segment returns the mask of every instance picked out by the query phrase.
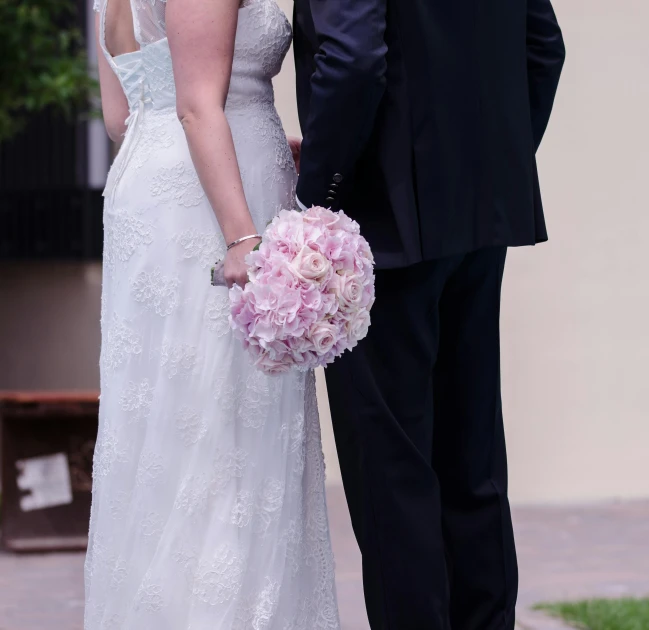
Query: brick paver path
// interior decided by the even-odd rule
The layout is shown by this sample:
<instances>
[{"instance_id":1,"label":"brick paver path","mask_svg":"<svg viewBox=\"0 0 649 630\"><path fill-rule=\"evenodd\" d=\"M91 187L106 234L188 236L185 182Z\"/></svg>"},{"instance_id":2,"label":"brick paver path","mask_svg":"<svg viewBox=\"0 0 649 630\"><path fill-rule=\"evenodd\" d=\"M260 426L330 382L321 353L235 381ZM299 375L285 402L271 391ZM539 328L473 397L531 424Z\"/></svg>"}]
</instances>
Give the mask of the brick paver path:
<instances>
[{"instance_id":1,"label":"brick paver path","mask_svg":"<svg viewBox=\"0 0 649 630\"><path fill-rule=\"evenodd\" d=\"M518 508L515 513L521 581L518 616L521 630L553 630L560 625L528 612L529 606L538 601L603 596L649 595L649 501L574 508ZM82 630L83 594L83 554L64 554L17 556L0 553L0 630ZM332 528L337 561L339 598L344 630L369 630L363 610L359 555L351 531L341 489L331 488L329 494Z\"/></svg>"}]
</instances>

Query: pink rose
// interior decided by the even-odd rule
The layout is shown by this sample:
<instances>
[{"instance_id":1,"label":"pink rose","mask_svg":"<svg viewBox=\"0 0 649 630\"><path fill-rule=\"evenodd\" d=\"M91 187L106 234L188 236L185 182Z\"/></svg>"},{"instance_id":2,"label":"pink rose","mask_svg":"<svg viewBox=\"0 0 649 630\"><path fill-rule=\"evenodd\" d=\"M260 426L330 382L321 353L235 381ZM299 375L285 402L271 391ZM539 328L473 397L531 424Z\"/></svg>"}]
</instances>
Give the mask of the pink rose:
<instances>
[{"instance_id":1,"label":"pink rose","mask_svg":"<svg viewBox=\"0 0 649 630\"><path fill-rule=\"evenodd\" d=\"M309 336L312 342L314 349L319 356L323 355L330 351L336 343L338 330L332 325L323 321L317 323L312 326L309 332Z\"/></svg>"}]
</instances>

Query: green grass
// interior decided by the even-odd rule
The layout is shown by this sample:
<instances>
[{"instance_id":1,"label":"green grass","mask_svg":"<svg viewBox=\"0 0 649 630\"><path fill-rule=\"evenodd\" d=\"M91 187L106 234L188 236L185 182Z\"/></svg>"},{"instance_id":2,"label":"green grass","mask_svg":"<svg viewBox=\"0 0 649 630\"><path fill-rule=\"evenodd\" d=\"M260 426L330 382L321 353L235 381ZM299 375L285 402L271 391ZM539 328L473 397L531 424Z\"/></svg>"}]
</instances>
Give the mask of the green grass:
<instances>
[{"instance_id":1,"label":"green grass","mask_svg":"<svg viewBox=\"0 0 649 630\"><path fill-rule=\"evenodd\" d=\"M649 599L619 599L613 600L598 599L572 603L539 604L536 608L549 614L562 619L577 628L582 628L586 630L649 630Z\"/></svg>"}]
</instances>

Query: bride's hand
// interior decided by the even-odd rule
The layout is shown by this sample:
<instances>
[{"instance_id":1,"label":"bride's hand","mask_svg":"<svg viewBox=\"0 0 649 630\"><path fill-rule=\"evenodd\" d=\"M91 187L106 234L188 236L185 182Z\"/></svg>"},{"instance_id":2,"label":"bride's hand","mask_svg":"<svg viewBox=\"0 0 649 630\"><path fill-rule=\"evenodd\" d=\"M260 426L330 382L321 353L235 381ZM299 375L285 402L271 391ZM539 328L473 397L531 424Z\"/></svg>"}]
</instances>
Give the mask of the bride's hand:
<instances>
[{"instance_id":1,"label":"bride's hand","mask_svg":"<svg viewBox=\"0 0 649 630\"><path fill-rule=\"evenodd\" d=\"M302 139L297 137L289 136L287 139L295 163L295 167L298 174L300 170L300 159Z\"/></svg>"},{"instance_id":2,"label":"bride's hand","mask_svg":"<svg viewBox=\"0 0 649 630\"><path fill-rule=\"evenodd\" d=\"M259 244L259 239L251 239L236 245L226 253L224 261L224 278L229 289L236 283L243 288L248 281L248 266L245 261L246 256Z\"/></svg>"}]
</instances>

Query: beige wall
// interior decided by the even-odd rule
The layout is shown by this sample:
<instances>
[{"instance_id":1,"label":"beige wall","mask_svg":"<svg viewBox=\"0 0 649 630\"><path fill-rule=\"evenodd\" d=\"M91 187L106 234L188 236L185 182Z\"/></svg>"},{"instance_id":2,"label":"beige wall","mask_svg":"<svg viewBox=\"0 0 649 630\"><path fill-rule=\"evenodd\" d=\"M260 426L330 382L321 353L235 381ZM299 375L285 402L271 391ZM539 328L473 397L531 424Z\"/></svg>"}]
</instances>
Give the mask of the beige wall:
<instances>
[{"instance_id":1,"label":"beige wall","mask_svg":"<svg viewBox=\"0 0 649 630\"><path fill-rule=\"evenodd\" d=\"M646 185L649 168L649 39L646 35L649 6L639 0L603 1L555 0L568 46L568 60L552 123L539 157L551 242L535 251L513 252L505 285L503 320L503 376L510 449L512 496L525 501L649 496L649 326L649 270L646 236L649 231L649 208Z\"/></svg>"},{"instance_id":2,"label":"beige wall","mask_svg":"<svg viewBox=\"0 0 649 630\"><path fill-rule=\"evenodd\" d=\"M101 265L93 264L21 263L17 264L0 264L0 390L17 389L98 389L99 373L98 366L100 325Z\"/></svg>"},{"instance_id":3,"label":"beige wall","mask_svg":"<svg viewBox=\"0 0 649 630\"><path fill-rule=\"evenodd\" d=\"M508 432L512 499L516 502L581 501L617 497L649 497L649 328L649 281L645 235L649 233L649 206L647 202L649 82L649 39L644 35L649 9L641 0L622 0L618 2L554 0L568 44L568 61L552 124L539 156L551 242L538 248L511 252L505 280L502 317L504 405ZM0 387L73 388L96 387L97 373L100 272L97 265L1 266L0 271ZM291 59L277 81L278 106L289 132L297 132ZM339 479L324 396L320 397L330 482ZM286 9L291 9L289 0L280 0Z\"/></svg>"}]
</instances>

